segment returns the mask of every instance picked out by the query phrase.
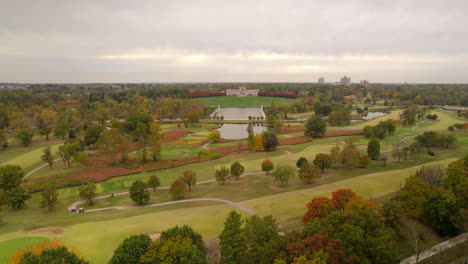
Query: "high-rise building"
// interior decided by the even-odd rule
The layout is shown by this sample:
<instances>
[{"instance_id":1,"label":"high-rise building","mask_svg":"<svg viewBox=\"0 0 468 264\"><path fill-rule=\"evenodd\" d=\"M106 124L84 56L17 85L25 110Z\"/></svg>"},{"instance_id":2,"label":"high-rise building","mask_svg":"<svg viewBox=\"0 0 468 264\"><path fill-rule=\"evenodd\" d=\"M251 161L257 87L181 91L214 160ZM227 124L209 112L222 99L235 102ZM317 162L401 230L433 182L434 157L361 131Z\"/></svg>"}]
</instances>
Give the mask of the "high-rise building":
<instances>
[{"instance_id":1,"label":"high-rise building","mask_svg":"<svg viewBox=\"0 0 468 264\"><path fill-rule=\"evenodd\" d=\"M321 78L318 78L318 83L322 84L326 82L325 81L323 77L319 77Z\"/></svg>"},{"instance_id":2,"label":"high-rise building","mask_svg":"<svg viewBox=\"0 0 468 264\"><path fill-rule=\"evenodd\" d=\"M362 80L361 79L360 84L367 88L369 86L369 82L366 80Z\"/></svg>"},{"instance_id":3,"label":"high-rise building","mask_svg":"<svg viewBox=\"0 0 468 264\"><path fill-rule=\"evenodd\" d=\"M345 76L341 78L340 83L341 85L346 86L350 86L351 84L351 79L349 77Z\"/></svg>"}]
</instances>

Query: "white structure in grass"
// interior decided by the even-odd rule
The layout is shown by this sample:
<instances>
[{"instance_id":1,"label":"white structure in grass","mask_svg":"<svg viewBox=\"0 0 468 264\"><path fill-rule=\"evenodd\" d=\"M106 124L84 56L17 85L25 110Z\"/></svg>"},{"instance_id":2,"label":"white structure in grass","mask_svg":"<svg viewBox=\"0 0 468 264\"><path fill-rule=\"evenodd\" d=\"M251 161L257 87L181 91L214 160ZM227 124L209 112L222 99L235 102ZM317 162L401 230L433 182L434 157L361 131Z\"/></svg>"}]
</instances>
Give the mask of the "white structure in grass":
<instances>
[{"instance_id":1,"label":"white structure in grass","mask_svg":"<svg viewBox=\"0 0 468 264\"><path fill-rule=\"evenodd\" d=\"M245 87L239 87L239 89L226 89L226 95L229 96L258 96L259 90L260 89L248 89Z\"/></svg>"}]
</instances>

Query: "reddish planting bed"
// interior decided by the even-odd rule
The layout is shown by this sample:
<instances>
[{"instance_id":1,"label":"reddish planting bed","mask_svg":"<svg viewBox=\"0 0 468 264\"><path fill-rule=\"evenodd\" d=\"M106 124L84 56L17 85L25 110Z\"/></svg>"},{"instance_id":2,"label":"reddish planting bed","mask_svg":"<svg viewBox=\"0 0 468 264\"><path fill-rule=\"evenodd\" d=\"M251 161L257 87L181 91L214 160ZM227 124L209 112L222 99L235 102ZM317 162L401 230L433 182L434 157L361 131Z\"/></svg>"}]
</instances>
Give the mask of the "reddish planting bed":
<instances>
[{"instance_id":1,"label":"reddish planting bed","mask_svg":"<svg viewBox=\"0 0 468 264\"><path fill-rule=\"evenodd\" d=\"M166 169L194 163L207 161L210 159L201 159L197 157L190 157L179 160L167 160L153 161L142 164L140 159L130 159L126 165L121 165L126 167L102 167L106 161L110 163L111 159L107 157L93 157L88 165L92 163L95 167L84 169L74 174L69 175L65 177L59 176L33 179L24 184L27 186L31 186L38 183L53 182L62 187L69 186L75 186L83 184L91 179L95 182L99 182L107 180L111 178L148 171L152 171ZM241 145L228 146L211 149L210 151L218 153L222 156L239 151L247 151L247 144L239 144ZM309 142L313 140L313 138L302 136L285 139L279 141L280 145L291 145ZM348 136L363 134L361 130L344 130L342 131L334 131L325 133L325 137ZM179 132L179 137L185 133ZM175 131L184 131L190 133L190 131L180 130ZM172 138L176 138L174 135Z\"/></svg>"},{"instance_id":2,"label":"reddish planting bed","mask_svg":"<svg viewBox=\"0 0 468 264\"><path fill-rule=\"evenodd\" d=\"M188 130L171 130L164 132L164 134L165 136L163 140L163 145L167 146L171 146L176 145L179 143L179 139L188 134L192 133L192 131Z\"/></svg>"},{"instance_id":3,"label":"reddish planting bed","mask_svg":"<svg viewBox=\"0 0 468 264\"><path fill-rule=\"evenodd\" d=\"M281 133L279 133L280 135L285 134L293 133L306 130L304 125L294 125L292 126L284 126Z\"/></svg>"}]
</instances>

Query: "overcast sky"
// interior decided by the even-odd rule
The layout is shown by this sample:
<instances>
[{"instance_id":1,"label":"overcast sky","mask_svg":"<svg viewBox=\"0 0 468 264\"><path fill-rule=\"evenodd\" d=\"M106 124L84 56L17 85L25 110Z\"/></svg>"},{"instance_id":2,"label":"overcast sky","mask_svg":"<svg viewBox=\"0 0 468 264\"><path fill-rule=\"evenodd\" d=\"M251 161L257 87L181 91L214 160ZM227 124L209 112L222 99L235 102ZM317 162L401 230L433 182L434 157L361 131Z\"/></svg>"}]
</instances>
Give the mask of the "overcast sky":
<instances>
[{"instance_id":1,"label":"overcast sky","mask_svg":"<svg viewBox=\"0 0 468 264\"><path fill-rule=\"evenodd\" d=\"M134 1L70 0L0 0L0 82L269 82L316 82L321 75L327 81L336 81L343 75L351 76L353 82L366 79L372 82L413 82L468 83L468 0L351 0L257 1L251 0L177 1L138 0Z\"/></svg>"}]
</instances>

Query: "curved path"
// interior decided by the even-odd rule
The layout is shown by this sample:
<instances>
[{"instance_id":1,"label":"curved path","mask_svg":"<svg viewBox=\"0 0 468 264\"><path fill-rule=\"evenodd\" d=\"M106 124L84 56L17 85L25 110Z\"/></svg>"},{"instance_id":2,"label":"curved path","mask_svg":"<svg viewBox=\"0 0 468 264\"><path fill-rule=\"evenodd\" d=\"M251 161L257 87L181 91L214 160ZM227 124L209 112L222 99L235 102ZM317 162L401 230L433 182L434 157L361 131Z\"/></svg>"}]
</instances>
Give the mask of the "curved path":
<instances>
[{"instance_id":1,"label":"curved path","mask_svg":"<svg viewBox=\"0 0 468 264\"><path fill-rule=\"evenodd\" d=\"M236 207L246 212L251 215L255 214L253 211L237 203L230 201L222 199L214 198L195 198L193 199L181 200L162 203L145 205L141 206L118 206L101 208L91 209L84 212L91 212L107 210L120 210L129 209L150 207L154 207L175 204L187 202L202 201L214 201L226 203ZM80 200L73 203L68 206L67 210L70 211L72 207L77 207L85 202L84 200ZM118 196L130 194L127 190L126 192L114 193L113 196ZM104 199L112 196L109 195L99 196L94 198L94 200ZM210 180L201 181L196 184L204 184L216 181L215 179ZM247 173L240 176L241 177L258 174L257 171L253 173ZM169 189L168 185L163 187L159 187L156 189ZM150 187L148 190L152 190Z\"/></svg>"},{"instance_id":2,"label":"curved path","mask_svg":"<svg viewBox=\"0 0 468 264\"><path fill-rule=\"evenodd\" d=\"M24 175L23 179L26 179L27 178L37 171L43 168L44 167L48 166L48 163L45 163L41 165L28 172L28 173ZM55 159L54 162L62 160L60 158L59 159Z\"/></svg>"}]
</instances>

